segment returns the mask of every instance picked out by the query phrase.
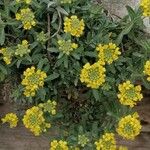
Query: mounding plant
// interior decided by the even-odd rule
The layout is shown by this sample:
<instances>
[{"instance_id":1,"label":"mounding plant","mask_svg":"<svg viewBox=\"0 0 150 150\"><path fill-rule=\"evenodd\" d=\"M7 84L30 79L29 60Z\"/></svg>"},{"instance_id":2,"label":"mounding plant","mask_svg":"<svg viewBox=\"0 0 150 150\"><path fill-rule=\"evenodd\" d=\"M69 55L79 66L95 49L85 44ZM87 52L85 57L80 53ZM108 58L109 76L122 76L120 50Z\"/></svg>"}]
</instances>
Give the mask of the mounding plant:
<instances>
[{"instance_id":1,"label":"mounding plant","mask_svg":"<svg viewBox=\"0 0 150 150\"><path fill-rule=\"evenodd\" d=\"M2 81L17 74L18 80L13 88L12 97L15 103L30 103L30 107L22 114L9 113L1 119L3 123L9 123L11 128L16 127L19 120L17 116L21 117L24 125L36 136L38 136L45 132L56 131L56 135L50 136L50 150L77 150L81 149L86 150L117 150L125 150L128 148L116 144L115 136L118 134L125 139L132 140L140 133L141 129L140 119L138 113L132 108L143 99L142 88L150 89L150 42L149 35L145 34L143 21L144 17L150 16L150 2L147 0L142 0L139 8L134 10L130 6L126 6L129 15L122 18L114 19L116 17L103 8L103 4L89 0L0 0L0 7L0 80Z\"/></svg>"}]
</instances>

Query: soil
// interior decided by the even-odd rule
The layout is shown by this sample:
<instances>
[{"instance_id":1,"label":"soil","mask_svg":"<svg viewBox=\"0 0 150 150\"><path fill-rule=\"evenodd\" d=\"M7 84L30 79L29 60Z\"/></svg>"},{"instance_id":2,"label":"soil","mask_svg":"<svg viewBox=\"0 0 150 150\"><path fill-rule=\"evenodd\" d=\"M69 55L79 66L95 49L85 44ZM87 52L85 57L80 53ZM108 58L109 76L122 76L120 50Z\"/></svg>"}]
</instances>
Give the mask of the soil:
<instances>
[{"instance_id":1,"label":"soil","mask_svg":"<svg viewBox=\"0 0 150 150\"><path fill-rule=\"evenodd\" d=\"M4 125L0 125L0 150L49 150L49 137L55 134L58 131L49 132L48 135L43 135L39 137L36 137L30 132L20 123L17 127L18 128L10 129L6 124ZM133 141L128 141L124 140L120 137L117 137L118 144L127 146L130 150L150 150L150 96L148 95L143 101L139 103L139 105L135 108L138 112L139 113L142 124L142 131L140 135ZM18 111L16 106L14 102L13 104L10 99L10 86L8 82L3 88L0 84L0 117L9 112L14 112Z\"/></svg>"}]
</instances>

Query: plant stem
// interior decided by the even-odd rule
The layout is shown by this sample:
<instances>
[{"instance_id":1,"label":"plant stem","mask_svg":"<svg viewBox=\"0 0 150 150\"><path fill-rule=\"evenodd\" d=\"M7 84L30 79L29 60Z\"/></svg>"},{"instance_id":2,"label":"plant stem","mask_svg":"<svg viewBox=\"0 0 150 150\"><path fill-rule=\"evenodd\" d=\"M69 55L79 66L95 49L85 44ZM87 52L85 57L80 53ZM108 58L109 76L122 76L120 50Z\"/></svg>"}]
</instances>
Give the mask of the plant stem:
<instances>
[{"instance_id":1,"label":"plant stem","mask_svg":"<svg viewBox=\"0 0 150 150\"><path fill-rule=\"evenodd\" d=\"M47 17L47 24L48 22L47 26L48 36L47 49L49 48L50 46L50 42L51 34L50 21L50 16L48 12ZM51 61L51 55L49 51L47 50L47 55L49 61Z\"/></svg>"},{"instance_id":2,"label":"plant stem","mask_svg":"<svg viewBox=\"0 0 150 150\"><path fill-rule=\"evenodd\" d=\"M57 11L59 18L59 25L58 30L50 37L52 38L56 36L59 32L61 28L62 22L62 20L60 12L57 10Z\"/></svg>"}]
</instances>

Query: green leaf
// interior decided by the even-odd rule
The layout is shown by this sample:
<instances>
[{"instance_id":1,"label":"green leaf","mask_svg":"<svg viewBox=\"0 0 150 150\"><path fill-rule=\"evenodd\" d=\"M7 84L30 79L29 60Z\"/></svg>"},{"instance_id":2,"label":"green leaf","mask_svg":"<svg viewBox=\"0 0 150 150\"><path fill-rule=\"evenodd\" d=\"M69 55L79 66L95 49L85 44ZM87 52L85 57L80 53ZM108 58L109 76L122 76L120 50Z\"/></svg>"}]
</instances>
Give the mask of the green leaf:
<instances>
[{"instance_id":1,"label":"green leaf","mask_svg":"<svg viewBox=\"0 0 150 150\"><path fill-rule=\"evenodd\" d=\"M66 13L66 10L62 8L61 8L59 5L56 9L61 13L67 16L69 15L67 11Z\"/></svg>"},{"instance_id":2,"label":"green leaf","mask_svg":"<svg viewBox=\"0 0 150 150\"><path fill-rule=\"evenodd\" d=\"M32 42L34 43L30 44L30 48L31 50L35 48L38 44L38 42Z\"/></svg>"},{"instance_id":3,"label":"green leaf","mask_svg":"<svg viewBox=\"0 0 150 150\"><path fill-rule=\"evenodd\" d=\"M92 89L92 92L94 97L96 101L99 101L100 99L99 91L95 89Z\"/></svg>"},{"instance_id":4,"label":"green leaf","mask_svg":"<svg viewBox=\"0 0 150 150\"><path fill-rule=\"evenodd\" d=\"M121 43L124 36L125 35L129 33L133 27L134 23L135 22L130 22L122 31L118 36L116 40L116 43L119 45Z\"/></svg>"},{"instance_id":5,"label":"green leaf","mask_svg":"<svg viewBox=\"0 0 150 150\"><path fill-rule=\"evenodd\" d=\"M53 15L51 23L57 22L56 21L58 17L58 16L57 12L54 12Z\"/></svg>"},{"instance_id":6,"label":"green leaf","mask_svg":"<svg viewBox=\"0 0 150 150\"><path fill-rule=\"evenodd\" d=\"M51 81L59 77L59 74L58 73L54 73L50 75L46 78L47 79L44 81L48 82L46 81Z\"/></svg>"},{"instance_id":7,"label":"green leaf","mask_svg":"<svg viewBox=\"0 0 150 150\"><path fill-rule=\"evenodd\" d=\"M83 54L86 56L92 57L96 58L97 56L96 52L93 52L87 51Z\"/></svg>"},{"instance_id":8,"label":"green leaf","mask_svg":"<svg viewBox=\"0 0 150 150\"><path fill-rule=\"evenodd\" d=\"M4 26L1 26L0 29L0 45L3 45L5 41L5 35Z\"/></svg>"},{"instance_id":9,"label":"green leaf","mask_svg":"<svg viewBox=\"0 0 150 150\"><path fill-rule=\"evenodd\" d=\"M116 69L114 65L113 64L108 66L108 71L109 69L111 73L112 72L114 75L116 73Z\"/></svg>"},{"instance_id":10,"label":"green leaf","mask_svg":"<svg viewBox=\"0 0 150 150\"><path fill-rule=\"evenodd\" d=\"M133 55L140 58L144 58L144 55L137 52L134 52Z\"/></svg>"},{"instance_id":11,"label":"green leaf","mask_svg":"<svg viewBox=\"0 0 150 150\"><path fill-rule=\"evenodd\" d=\"M84 130L82 126L79 126L78 128L78 132L81 136L84 132Z\"/></svg>"},{"instance_id":12,"label":"green leaf","mask_svg":"<svg viewBox=\"0 0 150 150\"><path fill-rule=\"evenodd\" d=\"M40 98L40 99L45 100L46 92L47 91L43 88L42 88L38 90L38 94Z\"/></svg>"},{"instance_id":13,"label":"green leaf","mask_svg":"<svg viewBox=\"0 0 150 150\"><path fill-rule=\"evenodd\" d=\"M136 39L137 44L140 44L146 51L150 52L150 39L146 39L142 40Z\"/></svg>"},{"instance_id":14,"label":"green leaf","mask_svg":"<svg viewBox=\"0 0 150 150\"><path fill-rule=\"evenodd\" d=\"M51 1L53 2L50 1L47 6L48 8L55 4L56 2ZM47 2L46 0L45 2Z\"/></svg>"},{"instance_id":15,"label":"green leaf","mask_svg":"<svg viewBox=\"0 0 150 150\"><path fill-rule=\"evenodd\" d=\"M97 137L98 135L98 122L94 122L92 125L92 136Z\"/></svg>"},{"instance_id":16,"label":"green leaf","mask_svg":"<svg viewBox=\"0 0 150 150\"><path fill-rule=\"evenodd\" d=\"M0 81L3 81L5 78L5 73L4 75L1 71L0 74Z\"/></svg>"},{"instance_id":17,"label":"green leaf","mask_svg":"<svg viewBox=\"0 0 150 150\"><path fill-rule=\"evenodd\" d=\"M22 61L22 59L21 59L17 61L17 68L19 68Z\"/></svg>"},{"instance_id":18,"label":"green leaf","mask_svg":"<svg viewBox=\"0 0 150 150\"><path fill-rule=\"evenodd\" d=\"M78 47L75 51L75 52L80 54L84 54L84 48L85 47L82 46Z\"/></svg>"},{"instance_id":19,"label":"green leaf","mask_svg":"<svg viewBox=\"0 0 150 150\"><path fill-rule=\"evenodd\" d=\"M65 61L63 60L65 59L61 58L56 62L55 66L58 67L61 65L63 65L61 64Z\"/></svg>"},{"instance_id":20,"label":"green leaf","mask_svg":"<svg viewBox=\"0 0 150 150\"><path fill-rule=\"evenodd\" d=\"M145 88L150 89L150 83L143 77L142 78L143 83L145 87Z\"/></svg>"},{"instance_id":21,"label":"green leaf","mask_svg":"<svg viewBox=\"0 0 150 150\"><path fill-rule=\"evenodd\" d=\"M62 58L64 55L64 53L60 53L58 57L58 59Z\"/></svg>"},{"instance_id":22,"label":"green leaf","mask_svg":"<svg viewBox=\"0 0 150 150\"><path fill-rule=\"evenodd\" d=\"M51 47L47 49L48 51L56 53L60 51L58 49L54 47Z\"/></svg>"},{"instance_id":23,"label":"green leaf","mask_svg":"<svg viewBox=\"0 0 150 150\"><path fill-rule=\"evenodd\" d=\"M47 73L50 69L50 65L49 64L45 66L42 70Z\"/></svg>"},{"instance_id":24,"label":"green leaf","mask_svg":"<svg viewBox=\"0 0 150 150\"><path fill-rule=\"evenodd\" d=\"M32 58L29 56L27 56L24 58L30 62L32 62Z\"/></svg>"},{"instance_id":25,"label":"green leaf","mask_svg":"<svg viewBox=\"0 0 150 150\"><path fill-rule=\"evenodd\" d=\"M0 65L0 69L3 73L4 74L6 75L7 73L7 69L5 67L5 65L4 67L1 63Z\"/></svg>"},{"instance_id":26,"label":"green leaf","mask_svg":"<svg viewBox=\"0 0 150 150\"><path fill-rule=\"evenodd\" d=\"M80 56L78 54L74 53L72 55L75 59L80 60Z\"/></svg>"},{"instance_id":27,"label":"green leaf","mask_svg":"<svg viewBox=\"0 0 150 150\"><path fill-rule=\"evenodd\" d=\"M42 69L45 63L46 65L48 62L47 58L44 59L41 59L38 64L37 68L40 69Z\"/></svg>"},{"instance_id":28,"label":"green leaf","mask_svg":"<svg viewBox=\"0 0 150 150\"><path fill-rule=\"evenodd\" d=\"M68 56L65 56L64 59L64 67L67 68L68 68Z\"/></svg>"},{"instance_id":29,"label":"green leaf","mask_svg":"<svg viewBox=\"0 0 150 150\"><path fill-rule=\"evenodd\" d=\"M134 19L136 15L134 11L131 7L127 5L126 8L131 19L132 21Z\"/></svg>"}]
</instances>

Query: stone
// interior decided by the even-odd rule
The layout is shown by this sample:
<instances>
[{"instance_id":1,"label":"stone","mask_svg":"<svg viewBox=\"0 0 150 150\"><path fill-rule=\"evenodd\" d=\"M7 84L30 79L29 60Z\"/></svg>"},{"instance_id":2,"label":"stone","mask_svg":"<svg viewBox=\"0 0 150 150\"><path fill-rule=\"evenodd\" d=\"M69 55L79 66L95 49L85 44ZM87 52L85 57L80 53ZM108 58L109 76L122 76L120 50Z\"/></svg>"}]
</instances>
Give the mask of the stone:
<instances>
[{"instance_id":1,"label":"stone","mask_svg":"<svg viewBox=\"0 0 150 150\"><path fill-rule=\"evenodd\" d=\"M125 6L128 5L133 8L136 9L139 7L140 0L101 0L102 3L105 8L112 14L122 17L126 15L127 15L127 11ZM150 33L150 18L148 17L147 16L144 20L144 23L146 27L146 30L145 31L149 33Z\"/></svg>"}]
</instances>

